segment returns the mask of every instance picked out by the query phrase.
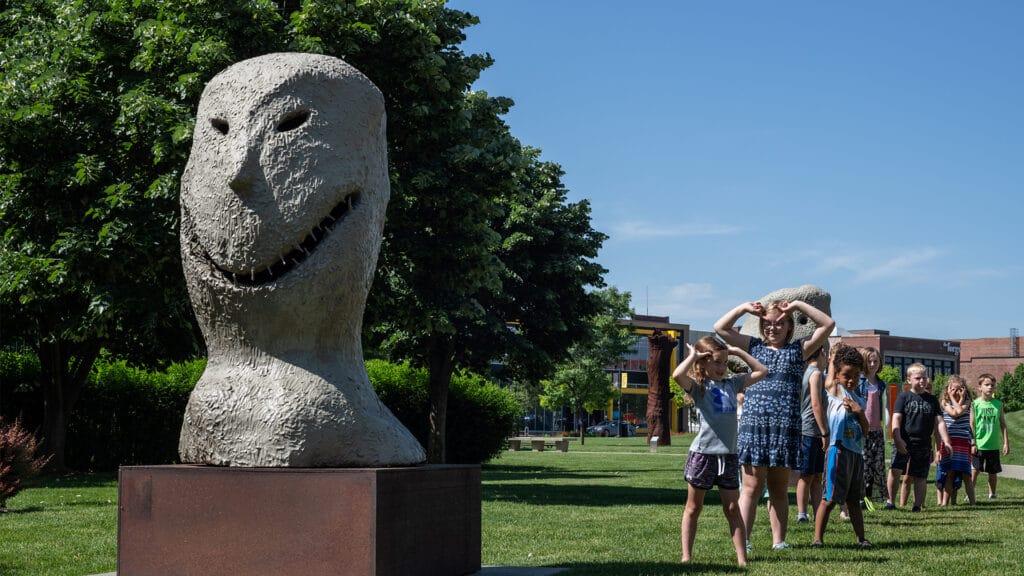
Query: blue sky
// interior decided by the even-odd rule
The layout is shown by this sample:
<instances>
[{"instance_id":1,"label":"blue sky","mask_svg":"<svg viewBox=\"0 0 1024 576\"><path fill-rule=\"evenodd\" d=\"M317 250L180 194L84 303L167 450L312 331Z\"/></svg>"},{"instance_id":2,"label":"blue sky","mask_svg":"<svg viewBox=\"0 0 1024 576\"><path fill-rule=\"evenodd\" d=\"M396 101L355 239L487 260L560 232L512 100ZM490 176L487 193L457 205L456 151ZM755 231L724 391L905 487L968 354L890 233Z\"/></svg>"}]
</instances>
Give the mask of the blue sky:
<instances>
[{"instance_id":1,"label":"blue sky","mask_svg":"<svg viewBox=\"0 0 1024 576\"><path fill-rule=\"evenodd\" d=\"M635 2L453 1L449 5L479 15L482 24L469 29L465 51L490 53L496 61L474 87L517 102L507 119L515 135L564 167L571 199L590 199L595 227L611 235L599 257L610 283L633 293L635 308L705 329L730 307L780 287L812 283L831 291L835 319L844 329L881 328L898 335L948 339L1007 335L1010 327L1024 328L1024 258L1021 251L1024 214L1024 9L1022 2Z\"/></svg>"}]
</instances>

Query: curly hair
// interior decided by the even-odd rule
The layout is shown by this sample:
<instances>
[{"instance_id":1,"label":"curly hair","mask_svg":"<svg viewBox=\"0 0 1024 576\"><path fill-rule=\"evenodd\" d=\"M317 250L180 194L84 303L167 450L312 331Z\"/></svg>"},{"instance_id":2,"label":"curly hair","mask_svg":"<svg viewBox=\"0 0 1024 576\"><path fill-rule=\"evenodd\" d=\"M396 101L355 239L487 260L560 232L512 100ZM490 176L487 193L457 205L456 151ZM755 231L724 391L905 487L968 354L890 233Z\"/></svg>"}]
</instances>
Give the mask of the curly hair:
<instances>
[{"instance_id":1,"label":"curly hair","mask_svg":"<svg viewBox=\"0 0 1024 576\"><path fill-rule=\"evenodd\" d=\"M863 373L865 366L864 356L855 348L849 345L839 344L834 351L834 361L837 371L840 366L853 366Z\"/></svg>"}]
</instances>

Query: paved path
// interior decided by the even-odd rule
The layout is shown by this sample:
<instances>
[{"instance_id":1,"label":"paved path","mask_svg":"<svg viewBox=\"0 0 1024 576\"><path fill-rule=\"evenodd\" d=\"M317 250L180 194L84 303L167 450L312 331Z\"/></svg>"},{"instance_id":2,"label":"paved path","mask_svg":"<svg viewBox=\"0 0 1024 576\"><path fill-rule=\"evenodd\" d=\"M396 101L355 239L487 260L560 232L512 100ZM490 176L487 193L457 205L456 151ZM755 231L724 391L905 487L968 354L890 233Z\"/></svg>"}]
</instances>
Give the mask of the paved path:
<instances>
[{"instance_id":1,"label":"paved path","mask_svg":"<svg viewBox=\"0 0 1024 576\"><path fill-rule=\"evenodd\" d=\"M1005 464L1002 465L1003 471L1002 475L1006 477L1020 480L1024 480L1024 466L1018 465L1011 465ZM979 483L981 480L979 478Z\"/></svg>"}]
</instances>

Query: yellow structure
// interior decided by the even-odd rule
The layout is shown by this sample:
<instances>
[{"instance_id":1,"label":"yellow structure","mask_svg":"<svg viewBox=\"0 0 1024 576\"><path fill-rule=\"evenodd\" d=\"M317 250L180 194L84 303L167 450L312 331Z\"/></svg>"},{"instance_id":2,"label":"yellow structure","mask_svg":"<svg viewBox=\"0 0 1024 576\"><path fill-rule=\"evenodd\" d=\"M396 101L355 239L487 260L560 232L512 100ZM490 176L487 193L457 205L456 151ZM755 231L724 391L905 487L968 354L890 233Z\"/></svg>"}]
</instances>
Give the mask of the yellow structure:
<instances>
[{"instance_id":1,"label":"yellow structure","mask_svg":"<svg viewBox=\"0 0 1024 576\"><path fill-rule=\"evenodd\" d=\"M669 322L669 317L635 315L628 319L620 320L621 324L629 327L637 337L637 346L635 351L623 357L617 365L607 368L612 375L611 384L620 391L619 397L610 401L605 412L608 420L622 419L637 426L639 433L646 433L646 415L648 384L647 373L647 360L648 354L647 339L656 329L677 340L678 344L671 354L671 366L676 366L680 360L680 351L685 349L685 344L688 340L690 330L688 325ZM687 420L683 410L682 398L672 398L670 409L670 429L674 432L686 432Z\"/></svg>"}]
</instances>

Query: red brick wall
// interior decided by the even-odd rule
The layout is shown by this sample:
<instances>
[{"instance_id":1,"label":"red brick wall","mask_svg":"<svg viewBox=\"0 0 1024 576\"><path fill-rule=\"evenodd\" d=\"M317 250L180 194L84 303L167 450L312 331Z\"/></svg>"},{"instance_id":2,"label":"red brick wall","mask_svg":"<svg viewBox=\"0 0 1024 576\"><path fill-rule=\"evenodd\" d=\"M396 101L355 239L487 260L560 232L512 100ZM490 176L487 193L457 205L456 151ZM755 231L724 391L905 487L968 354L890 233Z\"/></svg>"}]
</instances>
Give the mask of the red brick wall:
<instances>
[{"instance_id":1,"label":"red brick wall","mask_svg":"<svg viewBox=\"0 0 1024 576\"><path fill-rule=\"evenodd\" d=\"M975 385L979 376L984 373L991 373L999 380L1006 372L1011 372L1020 364L1024 363L1024 357L1010 357L1011 348L1010 339L1006 338L990 338L962 340L961 345L960 372L970 385ZM1024 353L1024 342L1018 336L1018 347L1019 353Z\"/></svg>"}]
</instances>

